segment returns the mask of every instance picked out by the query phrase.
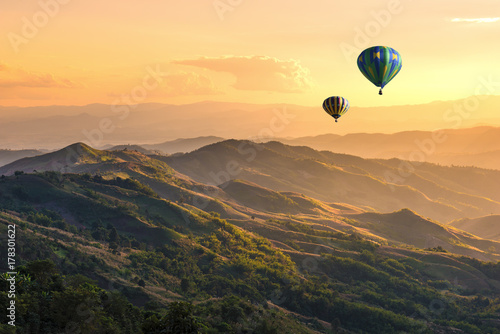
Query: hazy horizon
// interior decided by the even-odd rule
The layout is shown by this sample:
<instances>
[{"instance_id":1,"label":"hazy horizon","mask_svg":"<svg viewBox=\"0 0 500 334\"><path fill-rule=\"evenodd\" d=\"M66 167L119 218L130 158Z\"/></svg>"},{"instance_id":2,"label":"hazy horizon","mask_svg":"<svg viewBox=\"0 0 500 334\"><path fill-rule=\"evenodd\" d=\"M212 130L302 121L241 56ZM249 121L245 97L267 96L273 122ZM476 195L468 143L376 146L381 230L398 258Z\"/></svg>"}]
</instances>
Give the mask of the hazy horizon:
<instances>
[{"instance_id":1,"label":"hazy horizon","mask_svg":"<svg viewBox=\"0 0 500 334\"><path fill-rule=\"evenodd\" d=\"M180 105L157 103L149 103L133 105L109 105L96 103L80 106L0 107L0 148L9 149L55 149L81 141L98 148L107 145L136 144L156 144L181 138L194 138L204 136L215 136L224 138L249 139L295 138L320 136L330 134L342 135L366 133L371 134L393 134L408 131L435 131L441 129L461 129L482 126L500 126L500 117L486 118L500 106L500 96L490 96L474 97L479 103L472 109L467 106L473 98L450 101L441 101L420 105L407 105L384 107L352 107L346 115L337 123L318 106L311 107L289 104L270 104L242 103L207 101Z\"/></svg>"},{"instance_id":2,"label":"hazy horizon","mask_svg":"<svg viewBox=\"0 0 500 334\"><path fill-rule=\"evenodd\" d=\"M395 133L403 131L466 128L481 125L500 125L500 73L497 62L500 46L492 42L500 25L500 17L492 16L488 8L496 4L494 0L481 0L472 8L465 0L437 4L428 0L418 2L389 0L379 2L339 3L323 0L311 4L286 2L205 1L196 5L156 1L144 6L136 2L90 0L83 3L53 0L31 4L15 2L1 5L7 17L0 24L0 48L4 51L0 56L0 136L2 147L32 148L29 138L40 148L50 148L88 139L90 133L104 138L96 144L159 143L167 140L211 135L239 139L258 136L293 138L325 134L374 133ZM402 60L402 69L384 89L384 95L378 95L378 88L366 79L356 66L359 53L372 45L386 45L398 50ZM350 109L337 123L321 108L323 100L330 96L343 96L350 102ZM296 117L274 119L278 116L271 110L286 105Z\"/></svg>"}]
</instances>

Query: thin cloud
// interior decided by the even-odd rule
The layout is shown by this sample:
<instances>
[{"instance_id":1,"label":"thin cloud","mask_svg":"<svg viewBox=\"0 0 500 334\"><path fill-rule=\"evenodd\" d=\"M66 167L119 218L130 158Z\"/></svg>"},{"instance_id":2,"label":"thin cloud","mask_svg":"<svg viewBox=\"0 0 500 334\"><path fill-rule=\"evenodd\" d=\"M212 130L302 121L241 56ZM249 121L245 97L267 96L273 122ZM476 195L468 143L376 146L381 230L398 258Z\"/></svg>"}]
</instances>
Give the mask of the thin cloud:
<instances>
[{"instance_id":1,"label":"thin cloud","mask_svg":"<svg viewBox=\"0 0 500 334\"><path fill-rule=\"evenodd\" d=\"M497 17L493 18L455 18L450 21L455 22L459 22L478 23L493 23L499 21L500 21L500 17Z\"/></svg>"},{"instance_id":2,"label":"thin cloud","mask_svg":"<svg viewBox=\"0 0 500 334\"><path fill-rule=\"evenodd\" d=\"M60 78L48 73L38 73L27 71L23 69L15 68L0 63L0 87L5 88L17 88L21 87L26 88L77 88L82 86L68 79Z\"/></svg>"},{"instance_id":3,"label":"thin cloud","mask_svg":"<svg viewBox=\"0 0 500 334\"><path fill-rule=\"evenodd\" d=\"M222 94L222 92L216 88L212 81L209 77L193 72L178 72L161 76L161 83L159 87L148 92L148 96L156 96L154 97L163 96L174 97L196 95L211 95ZM114 92L112 93L108 93L107 96L119 98L124 94Z\"/></svg>"},{"instance_id":4,"label":"thin cloud","mask_svg":"<svg viewBox=\"0 0 500 334\"><path fill-rule=\"evenodd\" d=\"M163 77L164 82L162 85L164 88L163 92L170 96L200 95L207 95L220 94L221 92L216 89L211 79L203 75L191 72L187 73L182 71L181 73L171 74L167 76Z\"/></svg>"},{"instance_id":5,"label":"thin cloud","mask_svg":"<svg viewBox=\"0 0 500 334\"><path fill-rule=\"evenodd\" d=\"M276 58L264 56L226 56L217 58L203 57L192 60L181 60L172 62L176 64L194 66L220 72L225 72L233 74L237 79L233 87L240 90L248 90L259 91L257 90L280 92L301 92L310 88L309 70L301 65L299 61L293 59L287 60L281 60Z\"/></svg>"}]
</instances>

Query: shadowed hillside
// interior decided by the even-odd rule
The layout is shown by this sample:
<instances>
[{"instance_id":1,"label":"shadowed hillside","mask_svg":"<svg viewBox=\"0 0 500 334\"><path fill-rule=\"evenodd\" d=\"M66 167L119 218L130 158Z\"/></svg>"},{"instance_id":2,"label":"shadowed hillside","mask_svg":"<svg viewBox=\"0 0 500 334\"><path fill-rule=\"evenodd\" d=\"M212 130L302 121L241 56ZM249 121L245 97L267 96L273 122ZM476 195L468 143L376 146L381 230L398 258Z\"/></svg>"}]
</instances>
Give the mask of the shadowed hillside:
<instances>
[{"instance_id":1,"label":"shadowed hillside","mask_svg":"<svg viewBox=\"0 0 500 334\"><path fill-rule=\"evenodd\" d=\"M37 150L6 150L0 149L0 166L2 166L8 164L12 162L26 157L30 157L40 155L44 153L44 152Z\"/></svg>"},{"instance_id":2,"label":"shadowed hillside","mask_svg":"<svg viewBox=\"0 0 500 334\"><path fill-rule=\"evenodd\" d=\"M275 142L257 145L250 142L230 140L221 143L213 144L187 154L167 157L157 157L175 169L199 182L218 185L233 179L243 179L277 191L290 191L302 193L325 202L337 202L348 203L356 206L383 212L395 211L407 207L411 208L421 214L443 222L449 221L455 218L472 216L476 213L500 212L500 191L494 186L497 179L500 183L500 172L483 170L475 168L462 168L442 167L430 164L410 165L413 169L412 173L408 173L408 162L397 160L368 160L348 155L316 151L307 147L294 147Z\"/></svg>"},{"instance_id":3,"label":"shadowed hillside","mask_svg":"<svg viewBox=\"0 0 500 334\"><path fill-rule=\"evenodd\" d=\"M468 232L483 238L500 241L500 215L490 215L486 216L472 219L465 218L450 222L450 225L457 228Z\"/></svg>"},{"instance_id":4,"label":"shadowed hillside","mask_svg":"<svg viewBox=\"0 0 500 334\"><path fill-rule=\"evenodd\" d=\"M349 216L354 219L353 225L368 229L373 233L385 239L415 246L419 248L432 248L441 247L450 252L485 259L491 259L484 252L490 250L496 250L500 243L485 239L479 238L469 233L430 221L416 214L410 210L405 209L397 212L387 214L371 213L366 213Z\"/></svg>"}]
</instances>

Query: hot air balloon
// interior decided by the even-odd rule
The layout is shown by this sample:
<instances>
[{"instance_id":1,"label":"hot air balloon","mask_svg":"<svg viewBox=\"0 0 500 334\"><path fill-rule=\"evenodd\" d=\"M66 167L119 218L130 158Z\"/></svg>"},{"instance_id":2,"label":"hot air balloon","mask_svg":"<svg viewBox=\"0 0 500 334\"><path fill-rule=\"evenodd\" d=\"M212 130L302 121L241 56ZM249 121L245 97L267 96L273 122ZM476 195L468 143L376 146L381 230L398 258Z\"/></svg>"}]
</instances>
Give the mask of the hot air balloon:
<instances>
[{"instance_id":1,"label":"hot air balloon","mask_svg":"<svg viewBox=\"0 0 500 334\"><path fill-rule=\"evenodd\" d=\"M402 60L400 54L392 48L384 46L375 46L362 51L357 60L358 67L364 76L376 86L380 88L379 94L382 95L382 90L396 75L400 70L402 66Z\"/></svg>"},{"instance_id":2,"label":"hot air balloon","mask_svg":"<svg viewBox=\"0 0 500 334\"><path fill-rule=\"evenodd\" d=\"M323 109L330 115L335 118L335 122L337 122L337 119L345 113L347 112L350 106L348 100L342 97L338 96L332 96L324 100L323 105Z\"/></svg>"}]
</instances>

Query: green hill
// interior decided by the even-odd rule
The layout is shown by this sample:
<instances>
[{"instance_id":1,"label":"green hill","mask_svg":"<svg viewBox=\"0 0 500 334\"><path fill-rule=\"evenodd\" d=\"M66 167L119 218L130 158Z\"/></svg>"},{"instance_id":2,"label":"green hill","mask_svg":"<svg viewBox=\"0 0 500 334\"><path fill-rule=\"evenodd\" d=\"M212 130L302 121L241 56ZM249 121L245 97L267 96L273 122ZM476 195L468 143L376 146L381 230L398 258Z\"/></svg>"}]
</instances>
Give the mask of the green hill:
<instances>
[{"instance_id":1,"label":"green hill","mask_svg":"<svg viewBox=\"0 0 500 334\"><path fill-rule=\"evenodd\" d=\"M465 214L474 201L495 202L442 188L430 181L420 186L428 192L422 193L411 187L395 187L393 192L391 187L366 171L379 175L385 166L378 162L350 156L316 151L306 147L293 147L274 142L263 145L252 146L258 154L253 161L248 162L238 151L242 145L255 145L248 142L228 141L208 146L189 154L176 157L147 156L135 150L105 151L95 150L83 144L76 144L59 151L15 163L18 168L29 171L35 164L39 169L61 166L66 156L74 157L73 163L61 169L89 173L102 182L117 182L111 180L132 178L146 185L150 191L167 200L176 202L189 210L201 210L207 212L215 212L225 219L251 221L251 217L266 220L288 220L295 222L325 225L338 232L355 232L378 241L410 245L422 248L443 247L458 254L473 256L485 260L497 259L499 247L497 243L452 230L408 210L385 214L362 212L369 211L397 211L406 205L417 212L434 215L437 209L443 215L456 215L458 210L443 203L453 201L462 207ZM193 174L203 182L205 177L215 179L231 179L215 187L189 179ZM447 200L433 201L428 194L443 196L447 195ZM226 162L226 170L218 170ZM170 164L182 173L172 169Z\"/></svg>"},{"instance_id":2,"label":"green hill","mask_svg":"<svg viewBox=\"0 0 500 334\"><path fill-rule=\"evenodd\" d=\"M113 158L111 153L107 151L102 151L94 149L87 145L82 143L77 143L57 151L33 157L29 157L18 160L4 166L0 167L0 174L11 175L16 171L23 171L29 173L36 171L54 171L77 172L83 172L90 167L87 165L95 165L103 162L110 161L116 162Z\"/></svg>"},{"instance_id":3,"label":"green hill","mask_svg":"<svg viewBox=\"0 0 500 334\"><path fill-rule=\"evenodd\" d=\"M26 306L19 308L16 314L18 330L25 332L36 320L38 330L45 333L64 330L69 320L84 333L130 332L149 333L145 328L162 326L153 319L161 319L172 302L196 301L195 315L202 327L214 331L236 330L257 331L263 327L278 326L290 332L315 333L306 323L302 324L287 314L270 308L255 287L247 284L256 278L252 276L235 279L233 275L242 258L250 258L248 254L259 255L250 263L251 268L267 268L278 275L277 270L292 273L296 271L290 261L258 240L242 232L213 216L191 212L173 203L160 199L139 183L117 179L107 181L82 175L47 172L34 175L22 175L1 179L2 199L0 203L0 231L7 233L7 224L17 224L18 256L17 266L22 273L29 276L32 283L19 286L17 302ZM88 297L89 288L102 296L94 303L87 305L94 315L91 327L87 327L87 319L73 310ZM237 238L225 246L211 244L211 232L221 238L231 235ZM38 260L50 261L56 264L52 270L47 261L42 267L50 276L43 276L33 269ZM113 298L126 308L110 310L105 298ZM51 312L62 307L74 312L74 316ZM235 282L225 287L231 294L217 292L222 282L231 282ZM100 288L89 286L80 274L93 280ZM6 301L7 290L3 288L0 297ZM2 252L2 263L7 263L6 254ZM188 225L184 219L185 214L191 216ZM264 281L270 291L275 287ZM47 302L43 296L54 296ZM261 306L246 301L250 298ZM67 295L69 300L58 298ZM226 314L228 308L235 312ZM125 320L130 314L134 314L132 318ZM143 311L136 306L145 306ZM5 332L7 326L0 328Z\"/></svg>"},{"instance_id":4,"label":"green hill","mask_svg":"<svg viewBox=\"0 0 500 334\"><path fill-rule=\"evenodd\" d=\"M42 156L16 162L9 168L15 175L0 177L0 233L6 233L6 224L15 223L18 227L20 244L18 261L23 274L29 275L37 282L20 290L20 299L28 306L19 310L20 328L36 318L42 332L60 332L64 321L77 322L88 333L127 332L148 333L172 320L170 311L180 306L203 333L257 332L262 333L326 333L330 331L360 333L436 332L497 333L496 322L500 308L499 244L418 215L428 204L433 208L448 208L452 214L461 211L443 203L455 201L464 212L467 205L458 200L495 202L455 190L462 170L451 169L444 188L429 180L443 172L439 166L423 166L416 179L427 180L421 191L408 185L394 187L378 178L395 161L384 162L272 143L256 146L248 142L227 141L208 146L188 154L173 156L148 156L133 150L101 151L79 144ZM69 315L62 320L50 312L65 308L61 298L46 298L64 293L86 298L90 291L101 291L93 296L92 312L97 315L99 327L87 328L84 319ZM111 311L102 298L117 289L122 302L134 316L126 316L124 310ZM38 259L54 262L54 275L48 278L35 271ZM412 208L386 213L375 212L386 200ZM437 188L451 196L441 201L431 199ZM95 281L80 284L82 278L74 275L83 275ZM444 309L435 313L435 301ZM3 251L0 261L7 264Z\"/></svg>"},{"instance_id":5,"label":"green hill","mask_svg":"<svg viewBox=\"0 0 500 334\"><path fill-rule=\"evenodd\" d=\"M19 277L25 277L18 290L18 303L26 306L18 309L17 318L18 330L23 331L36 320L40 332L61 331L69 320L84 333L134 332L147 333L177 319L172 312L178 307L184 307L182 319L188 319L204 333L257 332L262 333L327 333L332 330L347 332L381 333L454 331L468 333L496 333L495 320L500 309L498 302L500 287L498 263L489 263L437 250L429 251L384 245L353 231L347 234L324 223L304 220L318 209L325 214L328 207L339 212L353 211L353 207L315 202L297 194L284 192L277 202L295 208L295 203L305 204L305 213L281 214L282 219L243 218L226 221L219 218L217 213L197 209L185 201L172 202L161 198L147 186L133 179L107 178L97 175L49 172L5 177L0 180L0 229L6 234L6 224L17 224L18 254ZM276 196L274 192L243 181L232 181L224 195L239 194L242 202L249 200L241 192L249 189L267 199ZM408 211L403 211L387 217L403 224L421 224L433 229L442 228ZM91 328L84 317L72 311L84 300L92 300L86 306L94 316ZM331 219L355 228L360 228L354 220L331 214ZM369 214L354 216L360 224L369 220ZM126 307L110 309L109 298ZM266 203L258 200L252 204L260 210ZM278 217L279 212L261 212L262 218L268 214ZM433 312L436 300L444 311ZM7 263L3 251L0 262ZM79 274L95 280L90 283ZM0 292L0 297L6 299L6 292Z\"/></svg>"}]
</instances>

